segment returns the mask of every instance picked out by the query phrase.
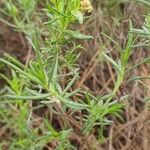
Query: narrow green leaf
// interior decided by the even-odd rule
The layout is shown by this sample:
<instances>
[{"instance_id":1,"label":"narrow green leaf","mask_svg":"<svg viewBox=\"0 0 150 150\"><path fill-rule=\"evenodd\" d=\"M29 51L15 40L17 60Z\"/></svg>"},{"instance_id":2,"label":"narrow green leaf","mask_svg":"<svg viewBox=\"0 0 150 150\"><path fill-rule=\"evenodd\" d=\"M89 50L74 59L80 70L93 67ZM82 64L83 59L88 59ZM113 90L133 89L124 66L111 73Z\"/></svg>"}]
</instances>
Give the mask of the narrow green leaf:
<instances>
[{"instance_id":1,"label":"narrow green leaf","mask_svg":"<svg viewBox=\"0 0 150 150\"><path fill-rule=\"evenodd\" d=\"M118 71L120 72L120 68L116 62L111 58L103 52L102 51L102 55L106 58L106 60L110 61L117 70Z\"/></svg>"},{"instance_id":2,"label":"narrow green leaf","mask_svg":"<svg viewBox=\"0 0 150 150\"><path fill-rule=\"evenodd\" d=\"M19 72L21 74L25 76L31 80L41 85L41 83L35 76L31 76L33 75L27 73L15 65L6 60L5 60L1 58L0 57L0 62L4 63L11 67L15 70Z\"/></svg>"},{"instance_id":3,"label":"narrow green leaf","mask_svg":"<svg viewBox=\"0 0 150 150\"><path fill-rule=\"evenodd\" d=\"M24 96L10 95L5 95L5 97L11 99L15 99L28 100L38 100L47 98L51 96L51 94L38 94L40 95L30 96Z\"/></svg>"},{"instance_id":4,"label":"narrow green leaf","mask_svg":"<svg viewBox=\"0 0 150 150\"><path fill-rule=\"evenodd\" d=\"M78 102L74 102L70 100L63 100L64 104L68 107L75 110L82 110L88 108L88 105L79 103Z\"/></svg>"},{"instance_id":5,"label":"narrow green leaf","mask_svg":"<svg viewBox=\"0 0 150 150\"><path fill-rule=\"evenodd\" d=\"M143 76L145 77L140 76L136 76L128 80L128 82L137 80L146 79L150 79L150 76Z\"/></svg>"},{"instance_id":6,"label":"narrow green leaf","mask_svg":"<svg viewBox=\"0 0 150 150\"><path fill-rule=\"evenodd\" d=\"M71 39L84 40L88 40L95 39L93 37L89 35L85 35L79 32L70 30L66 30L65 32Z\"/></svg>"},{"instance_id":7,"label":"narrow green leaf","mask_svg":"<svg viewBox=\"0 0 150 150\"><path fill-rule=\"evenodd\" d=\"M128 72L142 64L146 63L150 63L150 57L146 58L141 61L127 70L126 72Z\"/></svg>"},{"instance_id":8,"label":"narrow green leaf","mask_svg":"<svg viewBox=\"0 0 150 150\"><path fill-rule=\"evenodd\" d=\"M68 84L62 93L63 96L69 89L73 84L75 81L78 75L77 73L73 78Z\"/></svg>"},{"instance_id":9,"label":"narrow green leaf","mask_svg":"<svg viewBox=\"0 0 150 150\"><path fill-rule=\"evenodd\" d=\"M24 69L26 68L25 65L24 65L19 61L15 58L6 53L3 55L11 62L21 68Z\"/></svg>"},{"instance_id":10,"label":"narrow green leaf","mask_svg":"<svg viewBox=\"0 0 150 150\"><path fill-rule=\"evenodd\" d=\"M57 74L58 68L58 53L57 53L54 59L53 64L51 70L51 72L49 76L49 82L48 82L50 86L50 83L53 83L54 86L57 82L56 80L58 76Z\"/></svg>"},{"instance_id":11,"label":"narrow green leaf","mask_svg":"<svg viewBox=\"0 0 150 150\"><path fill-rule=\"evenodd\" d=\"M82 89L78 89L74 90L74 91L70 93L66 93L64 96L65 99L66 97L66 99L74 95L80 91Z\"/></svg>"}]
</instances>

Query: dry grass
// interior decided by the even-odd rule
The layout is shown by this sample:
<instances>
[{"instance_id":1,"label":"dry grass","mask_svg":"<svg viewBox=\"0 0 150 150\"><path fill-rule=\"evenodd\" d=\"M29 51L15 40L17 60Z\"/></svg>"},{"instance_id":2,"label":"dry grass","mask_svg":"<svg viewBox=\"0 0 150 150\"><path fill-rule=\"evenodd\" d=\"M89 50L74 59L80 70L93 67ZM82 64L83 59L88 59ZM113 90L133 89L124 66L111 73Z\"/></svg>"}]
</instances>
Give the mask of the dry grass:
<instances>
[{"instance_id":1,"label":"dry grass","mask_svg":"<svg viewBox=\"0 0 150 150\"><path fill-rule=\"evenodd\" d=\"M117 94L118 99L124 95L129 94L130 96L124 100L125 106L123 117L124 119L124 123L114 119L114 122L112 126L108 126L105 130L106 141L102 144L99 143L94 132L87 136L82 135L80 131L82 127L82 118L79 124L74 118L74 116L69 116L69 112L61 116L51 114L48 110L43 108L38 112L34 112L34 113L36 119L32 126L39 126L43 119L43 115L48 115L50 119L54 124L55 128L60 129L64 128L64 117L69 121L70 127L74 129L74 131L70 136L70 140L72 144L77 146L79 150L93 150L91 149L100 150L148 150L150 146L150 114L149 110L145 108L148 104L143 101L143 97L147 97L150 96L150 93L146 90L143 87L140 82L134 82L128 83L125 81L120 90ZM127 37L129 19L133 20L135 26L140 27L143 22L143 16L146 12L145 7L139 5L135 6L136 5L130 3L126 3L122 6L117 6L120 7L121 18L116 24L111 17L118 17L116 12L112 10L107 14L103 9L103 6L101 2L94 2L95 8L92 16L84 25L80 27L81 31L82 31L88 34L92 34L95 38L94 41L86 41L84 45L87 51L82 53L81 57L78 61L81 69L81 77L77 84L78 87L86 88L87 89L96 95L98 94L110 92L116 79L116 75L110 63L103 62L103 58L98 55L103 51L104 47L110 50L113 57L116 58L118 57L118 53L115 49L114 45L110 42L103 36L99 33L104 32L108 34L116 40L119 44L123 46L126 42L126 35ZM1 23L0 40L0 49L12 53L21 58L24 57L23 61L28 59L31 55L28 46L27 46L23 36L13 31L9 28L2 24ZM150 56L148 49L138 48L133 54L130 61L130 65L135 64L141 60L146 56ZM150 65L141 65L129 74L128 77L133 76L141 75L142 76L150 75ZM5 138L9 138L9 131L4 127L0 127L0 139ZM54 148L56 144L53 140L53 142L48 144L45 149L49 150ZM149 86L150 82L149 80L143 80L144 83ZM80 118L82 114L79 113L78 115ZM6 147L7 150L7 144Z\"/></svg>"}]
</instances>

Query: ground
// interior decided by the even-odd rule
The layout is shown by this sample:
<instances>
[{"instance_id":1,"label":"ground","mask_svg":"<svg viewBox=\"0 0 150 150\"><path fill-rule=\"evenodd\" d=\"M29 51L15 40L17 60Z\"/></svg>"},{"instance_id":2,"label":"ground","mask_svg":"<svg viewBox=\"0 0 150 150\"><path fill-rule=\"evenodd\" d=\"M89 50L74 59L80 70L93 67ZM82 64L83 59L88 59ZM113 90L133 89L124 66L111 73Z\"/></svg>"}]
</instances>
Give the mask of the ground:
<instances>
[{"instance_id":1,"label":"ground","mask_svg":"<svg viewBox=\"0 0 150 150\"><path fill-rule=\"evenodd\" d=\"M131 2L117 3L112 4L100 2L97 1L93 3L94 10L88 20L82 25L73 27L81 31L94 37L94 40L86 41L81 44L88 50L83 51L78 61L80 68L80 73L81 77L76 86L81 88L86 89L96 95L104 93L109 93L112 89L116 78L116 74L111 64L103 62L103 58L99 57L99 55L104 48L111 50L112 58L117 59L119 55L114 46L108 39L101 34L102 32L110 36L121 45L122 49L124 47L127 39L127 34L129 30L129 20L132 19L134 27L139 28L143 25L144 19L144 15L148 12L147 7L142 4L136 4ZM150 73L150 64L142 64L128 74L116 96L118 99L124 95L129 94L129 97L125 98L125 105L123 113L123 122L117 119L113 119L114 121L112 125L106 127L104 132L106 139L102 144L99 143L96 136L94 131L89 135L82 135L80 131L81 127L80 125L70 118L70 126L73 127L74 131L70 136L70 141L80 150L92 150L92 145L96 144L95 145L95 150L148 150L150 145L150 127L149 123L150 119L150 112L148 109L149 104L144 102L143 99L145 97L150 97L150 92L143 87L141 83L137 81L133 82L126 81L132 76L148 76ZM25 63L27 59L33 57L33 53L31 53L25 38L24 34L18 32L14 29L1 22L0 23L0 56L3 57L3 53L6 52L17 57L21 62ZM150 56L149 48L145 47L143 48L136 48L131 56L129 66L136 64L141 60L146 57ZM52 121L56 129L62 128L63 124L63 116L56 115ZM42 119L43 115L49 113L46 108L43 108L38 111L40 112L35 112L36 117L38 121L39 124ZM5 126L1 125L0 134L0 139L9 137L9 131L5 130ZM148 86L150 85L150 80L147 79L142 82ZM53 143L49 143L47 147L55 147L55 143L53 140ZM4 86L4 81L1 80L0 84ZM71 117L66 115L65 117Z\"/></svg>"}]
</instances>

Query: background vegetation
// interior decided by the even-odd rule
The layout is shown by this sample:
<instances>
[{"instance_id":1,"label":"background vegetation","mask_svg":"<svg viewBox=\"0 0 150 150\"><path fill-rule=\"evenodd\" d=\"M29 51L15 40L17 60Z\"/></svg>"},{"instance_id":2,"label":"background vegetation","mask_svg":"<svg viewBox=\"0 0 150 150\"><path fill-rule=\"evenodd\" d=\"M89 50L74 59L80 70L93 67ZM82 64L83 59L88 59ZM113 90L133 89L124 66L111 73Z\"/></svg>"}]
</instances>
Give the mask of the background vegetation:
<instances>
[{"instance_id":1,"label":"background vegetation","mask_svg":"<svg viewBox=\"0 0 150 150\"><path fill-rule=\"evenodd\" d=\"M149 121L150 117L149 106L150 94L149 90L150 68L149 64L150 60L149 50L150 38L150 17L149 12L150 2L145 0L95 0L90 2L89 0L45 0L41 1L37 0L2 0L0 4L0 84L1 88L0 93L0 149L18 150L40 150L44 149L48 150L52 149L65 150L77 149L82 150L116 150L120 149L127 150L148 150L150 145L150 132Z\"/></svg>"}]
</instances>

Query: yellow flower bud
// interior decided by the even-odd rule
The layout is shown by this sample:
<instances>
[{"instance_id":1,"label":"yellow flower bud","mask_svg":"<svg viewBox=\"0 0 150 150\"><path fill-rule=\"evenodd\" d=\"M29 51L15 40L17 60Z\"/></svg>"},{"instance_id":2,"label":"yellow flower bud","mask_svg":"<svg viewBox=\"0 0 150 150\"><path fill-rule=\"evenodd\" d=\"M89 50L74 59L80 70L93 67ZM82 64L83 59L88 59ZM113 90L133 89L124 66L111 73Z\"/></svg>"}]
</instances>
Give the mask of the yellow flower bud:
<instances>
[{"instance_id":1,"label":"yellow flower bud","mask_svg":"<svg viewBox=\"0 0 150 150\"><path fill-rule=\"evenodd\" d=\"M90 12L94 9L93 8L91 4L90 0L81 0L81 10L84 11Z\"/></svg>"}]
</instances>

